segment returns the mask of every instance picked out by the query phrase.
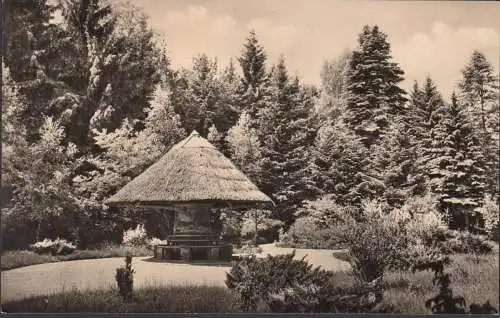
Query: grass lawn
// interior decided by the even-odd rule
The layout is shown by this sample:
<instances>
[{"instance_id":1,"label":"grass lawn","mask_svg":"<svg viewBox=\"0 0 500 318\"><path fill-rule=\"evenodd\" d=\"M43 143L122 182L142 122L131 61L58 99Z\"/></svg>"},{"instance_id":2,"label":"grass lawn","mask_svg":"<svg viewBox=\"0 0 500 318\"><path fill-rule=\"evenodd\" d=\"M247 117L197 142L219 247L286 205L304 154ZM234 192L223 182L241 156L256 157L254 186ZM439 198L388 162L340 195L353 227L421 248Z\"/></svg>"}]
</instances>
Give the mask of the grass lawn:
<instances>
[{"instance_id":1,"label":"grass lawn","mask_svg":"<svg viewBox=\"0 0 500 318\"><path fill-rule=\"evenodd\" d=\"M146 286L136 287L134 301L127 304L123 302L114 288L95 290L74 290L52 294L48 296L39 296L5 302L2 306L4 311L9 312L235 312L239 310L233 305L233 297L230 291L221 285L217 286L166 286L157 284ZM464 297L467 302L467 306L474 302L482 303L489 300L494 307L498 308L499 283L498 248L495 253L475 258L467 255L454 255L452 264L448 269L452 276L452 288L455 295ZM412 314L427 314L431 312L425 307L425 301L437 294L438 290L432 285L432 272L390 272L384 277L385 288L383 305L393 305L396 312ZM346 286L352 283L352 279L345 271L340 271L335 274L335 279L338 285Z\"/></svg>"},{"instance_id":2,"label":"grass lawn","mask_svg":"<svg viewBox=\"0 0 500 318\"><path fill-rule=\"evenodd\" d=\"M465 298L467 307L474 302L482 304L489 300L493 307L499 309L499 255L497 249L494 253L486 256L474 257L462 254L454 255L451 264L446 271L450 273L452 282L451 287L455 296L461 296ZM421 314L430 313L426 307L424 301L438 294L438 288L434 287L432 283L433 272L419 272L415 273L403 272L393 272L388 274L385 280L388 287L384 294L384 302L395 306L401 309L403 313Z\"/></svg>"},{"instance_id":3,"label":"grass lawn","mask_svg":"<svg viewBox=\"0 0 500 318\"><path fill-rule=\"evenodd\" d=\"M54 262L102 258L119 257L124 257L128 253L132 256L152 256L154 253L146 248L141 247L109 246L101 249L89 250L77 250L68 255L53 256L51 255L42 255L29 251L24 250L14 251L7 251L1 255L1 270L7 270L27 266Z\"/></svg>"},{"instance_id":4,"label":"grass lawn","mask_svg":"<svg viewBox=\"0 0 500 318\"><path fill-rule=\"evenodd\" d=\"M233 298L231 293L227 288L214 286L152 286L140 288L134 291L133 300L126 304L119 295L117 290L113 288L105 290L81 291L73 290L68 292L30 298L6 303L2 305L2 309L6 312L51 312L55 313L76 312L135 312L143 313L166 312L174 313L193 312L205 313L230 312L238 311L232 306Z\"/></svg>"}]
</instances>

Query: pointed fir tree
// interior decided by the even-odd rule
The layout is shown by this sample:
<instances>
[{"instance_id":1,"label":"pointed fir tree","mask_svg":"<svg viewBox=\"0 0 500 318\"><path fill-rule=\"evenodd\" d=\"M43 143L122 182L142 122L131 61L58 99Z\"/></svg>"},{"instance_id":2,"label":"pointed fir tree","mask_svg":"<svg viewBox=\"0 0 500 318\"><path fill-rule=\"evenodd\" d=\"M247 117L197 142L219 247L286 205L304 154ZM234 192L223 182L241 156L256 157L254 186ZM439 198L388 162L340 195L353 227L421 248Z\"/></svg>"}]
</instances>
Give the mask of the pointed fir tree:
<instances>
[{"instance_id":1,"label":"pointed fir tree","mask_svg":"<svg viewBox=\"0 0 500 318\"><path fill-rule=\"evenodd\" d=\"M268 75L266 71L266 63L267 57L261 44L259 43L255 32L251 31L248 36L244 45L241 55L238 59L242 72L241 85L239 90L240 98L240 104L243 110L247 111L252 121L256 120L260 109L264 107L262 103L263 98L268 94Z\"/></svg>"},{"instance_id":2,"label":"pointed fir tree","mask_svg":"<svg viewBox=\"0 0 500 318\"><path fill-rule=\"evenodd\" d=\"M267 172L262 178L261 187L264 192L272 196L277 204L274 216L290 226L295 211L309 195L312 188L307 169L307 163L309 159L309 147L314 139L314 133L310 123L313 105L310 96L300 84L298 78L290 78L283 57L274 69L272 76L272 85L273 95L272 103L267 107L261 110L258 134L262 144L262 170Z\"/></svg>"},{"instance_id":3,"label":"pointed fir tree","mask_svg":"<svg viewBox=\"0 0 500 318\"><path fill-rule=\"evenodd\" d=\"M327 120L318 131L318 132L311 150L311 157L310 166L313 181L316 188L316 192L333 200L338 204L345 206L356 206L360 207L363 199L379 196L383 189L383 184L377 180L369 176L371 167L370 160L370 154L357 135L352 132L342 121L333 122Z\"/></svg>"},{"instance_id":4,"label":"pointed fir tree","mask_svg":"<svg viewBox=\"0 0 500 318\"><path fill-rule=\"evenodd\" d=\"M417 160L421 154L417 145L416 136L409 131L403 122L399 121L391 124L387 132L381 139L379 144L374 145L371 156L372 166L374 172L374 176L384 184L384 191L381 198L390 206L395 207L400 207L410 198L414 196L421 196L425 194L427 189L426 184L426 177L421 168L418 164Z\"/></svg>"},{"instance_id":5,"label":"pointed fir tree","mask_svg":"<svg viewBox=\"0 0 500 318\"><path fill-rule=\"evenodd\" d=\"M348 77L347 100L347 111L344 118L349 127L361 137L364 144L369 147L378 140L390 122L404 113L405 93L398 85L403 79L404 73L397 63L391 62L390 45L387 41L387 37L376 25L372 28L365 26L358 39L359 47L352 52Z\"/></svg>"},{"instance_id":6,"label":"pointed fir tree","mask_svg":"<svg viewBox=\"0 0 500 318\"><path fill-rule=\"evenodd\" d=\"M479 138L472 124L466 107L458 101L457 97L454 92L451 98L451 103L446 109L443 120L436 129L436 134L433 145L436 157L427 164L432 179L430 184L432 191L438 195L441 210L449 216L450 226L454 228L466 229L476 225L475 212L482 202L486 185L485 180L486 174L484 159Z\"/></svg>"},{"instance_id":7,"label":"pointed fir tree","mask_svg":"<svg viewBox=\"0 0 500 318\"><path fill-rule=\"evenodd\" d=\"M461 101L462 99L471 113L474 125L478 132L482 146L484 156L486 160L488 172L488 191L497 197L499 193L498 171L499 167L498 127L499 95L499 79L492 65L481 52L474 51L469 62L462 71L462 78L459 84Z\"/></svg>"},{"instance_id":8,"label":"pointed fir tree","mask_svg":"<svg viewBox=\"0 0 500 318\"><path fill-rule=\"evenodd\" d=\"M409 134L413 136L412 140L416 143L411 146L420 154L416 159L416 163L421 174L420 178L425 178L429 179L428 170L425 168L429 162L435 158L433 146L437 127L443 119L445 108L445 104L437 88L432 79L428 76L425 80L423 87L419 87L417 82L415 82L411 96L409 105L407 115L403 117L405 128Z\"/></svg>"}]
</instances>

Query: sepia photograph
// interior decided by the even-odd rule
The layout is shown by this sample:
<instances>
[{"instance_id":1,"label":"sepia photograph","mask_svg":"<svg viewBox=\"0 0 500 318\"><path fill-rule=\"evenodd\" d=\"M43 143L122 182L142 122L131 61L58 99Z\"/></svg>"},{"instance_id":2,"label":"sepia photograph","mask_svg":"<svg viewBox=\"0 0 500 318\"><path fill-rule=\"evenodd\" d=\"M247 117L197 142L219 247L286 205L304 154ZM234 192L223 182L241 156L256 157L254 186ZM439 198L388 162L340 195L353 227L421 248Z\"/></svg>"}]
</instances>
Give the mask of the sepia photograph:
<instances>
[{"instance_id":1,"label":"sepia photograph","mask_svg":"<svg viewBox=\"0 0 500 318\"><path fill-rule=\"evenodd\" d=\"M500 4L492 1L237 0L2 0L1 240L1 313L234 313L495 314L499 312L500 90Z\"/></svg>"}]
</instances>

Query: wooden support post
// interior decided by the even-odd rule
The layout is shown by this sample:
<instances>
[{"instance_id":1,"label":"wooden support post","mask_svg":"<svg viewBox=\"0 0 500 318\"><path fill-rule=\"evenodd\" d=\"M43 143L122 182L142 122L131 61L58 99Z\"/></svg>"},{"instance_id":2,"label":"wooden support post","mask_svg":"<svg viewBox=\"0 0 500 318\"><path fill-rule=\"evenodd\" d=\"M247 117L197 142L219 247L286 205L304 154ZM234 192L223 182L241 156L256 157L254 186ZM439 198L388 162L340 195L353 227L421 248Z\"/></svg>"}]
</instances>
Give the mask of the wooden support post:
<instances>
[{"instance_id":1,"label":"wooden support post","mask_svg":"<svg viewBox=\"0 0 500 318\"><path fill-rule=\"evenodd\" d=\"M180 249L181 259L184 261L189 261L191 258L191 249L188 247L181 247Z\"/></svg>"},{"instance_id":2,"label":"wooden support post","mask_svg":"<svg viewBox=\"0 0 500 318\"><path fill-rule=\"evenodd\" d=\"M208 259L214 261L221 259L220 258L220 247L214 247L216 246L209 248L209 252Z\"/></svg>"}]
</instances>

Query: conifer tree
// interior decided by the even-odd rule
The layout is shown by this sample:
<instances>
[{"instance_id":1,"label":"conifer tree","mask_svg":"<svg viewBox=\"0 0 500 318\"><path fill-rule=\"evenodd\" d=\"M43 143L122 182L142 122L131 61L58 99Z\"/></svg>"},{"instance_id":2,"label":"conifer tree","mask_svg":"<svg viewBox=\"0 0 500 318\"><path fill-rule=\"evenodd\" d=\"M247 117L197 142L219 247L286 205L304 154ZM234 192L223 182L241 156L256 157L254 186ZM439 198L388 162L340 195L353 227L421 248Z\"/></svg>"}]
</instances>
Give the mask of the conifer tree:
<instances>
[{"instance_id":1,"label":"conifer tree","mask_svg":"<svg viewBox=\"0 0 500 318\"><path fill-rule=\"evenodd\" d=\"M365 26L358 39L359 47L352 52L348 80L347 109L345 120L349 128L356 132L362 139L363 143L368 147L375 143L382 134L390 122L404 113L405 93L398 85L403 79L404 73L397 63L391 62L390 45L387 41L387 37L376 25L372 28Z\"/></svg>"},{"instance_id":2,"label":"conifer tree","mask_svg":"<svg viewBox=\"0 0 500 318\"><path fill-rule=\"evenodd\" d=\"M251 31L248 36L244 45L242 53L238 60L242 71L241 85L239 90L240 96L240 102L242 110L246 110L253 122L259 115L258 114L261 108L263 108L262 101L267 94L268 84L268 75L266 71L266 63L267 57L261 44L259 43L255 32ZM251 124L255 127L254 123Z\"/></svg>"},{"instance_id":3,"label":"conifer tree","mask_svg":"<svg viewBox=\"0 0 500 318\"><path fill-rule=\"evenodd\" d=\"M469 117L467 107L458 101L457 96L453 93L450 104L446 109L443 120L436 129L436 134L433 146L436 156L428 165L431 177L431 189L438 194L441 209L448 214L451 226L455 228L467 228L475 225L471 217L482 203L485 189L485 164L480 141Z\"/></svg>"},{"instance_id":4,"label":"conifer tree","mask_svg":"<svg viewBox=\"0 0 500 318\"><path fill-rule=\"evenodd\" d=\"M360 206L361 202L363 198L369 198L381 193L383 187L382 183L370 177L369 174L371 168L370 161L370 154L357 135L352 132L342 121L335 122L327 121L323 125L318 131L311 151L312 153L310 164L312 176L317 193L324 195L332 199L338 204L348 206Z\"/></svg>"},{"instance_id":5,"label":"conifer tree","mask_svg":"<svg viewBox=\"0 0 500 318\"><path fill-rule=\"evenodd\" d=\"M488 189L493 195L498 195L499 191L498 173L499 165L498 131L499 91L498 76L495 72L491 64L481 52L474 51L469 62L462 71L462 78L459 84L461 98L468 108L472 115L474 126L479 133L481 144L487 165L488 173Z\"/></svg>"},{"instance_id":6,"label":"conifer tree","mask_svg":"<svg viewBox=\"0 0 500 318\"><path fill-rule=\"evenodd\" d=\"M426 168L428 162L434 159L436 155L434 152L433 145L437 127L443 119L445 108L443 99L432 79L428 76L425 80L424 86L420 88L416 81L412 92L407 115L403 117L405 128L409 135L415 136L412 140L416 143L412 145L419 154L418 158L416 158L416 163L421 174L420 178L429 178L428 171Z\"/></svg>"},{"instance_id":7,"label":"conifer tree","mask_svg":"<svg viewBox=\"0 0 500 318\"><path fill-rule=\"evenodd\" d=\"M302 201L308 197L312 187L307 170L309 158L309 147L314 139L314 133L310 123L313 106L310 96L300 85L298 78L290 78L283 57L279 61L272 74L272 88L273 92L272 103L261 111L258 134L262 143L262 169L266 172L261 183L261 189L275 199L278 206L274 216L289 225L293 220L294 209L301 205Z\"/></svg>"},{"instance_id":8,"label":"conifer tree","mask_svg":"<svg viewBox=\"0 0 500 318\"><path fill-rule=\"evenodd\" d=\"M426 192L426 179L421 167L418 164L417 160L421 154L415 136L408 130L406 125L403 122L399 121L391 124L387 132L381 139L379 144L374 145L371 158L374 174L384 185L383 200L391 206L398 207L402 205L411 197L424 195Z\"/></svg>"}]
</instances>

